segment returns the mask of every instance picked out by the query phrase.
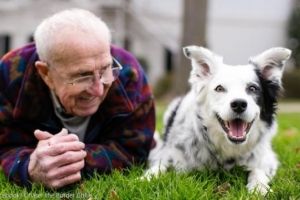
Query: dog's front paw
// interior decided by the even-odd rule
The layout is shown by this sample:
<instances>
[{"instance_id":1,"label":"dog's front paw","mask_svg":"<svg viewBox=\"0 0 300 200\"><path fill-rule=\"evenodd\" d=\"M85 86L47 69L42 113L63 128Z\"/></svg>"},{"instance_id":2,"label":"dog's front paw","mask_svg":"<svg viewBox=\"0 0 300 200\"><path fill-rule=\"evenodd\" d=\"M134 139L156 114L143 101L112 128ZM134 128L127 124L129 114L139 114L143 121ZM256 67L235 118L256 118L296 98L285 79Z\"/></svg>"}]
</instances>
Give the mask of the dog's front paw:
<instances>
[{"instance_id":1,"label":"dog's front paw","mask_svg":"<svg viewBox=\"0 0 300 200\"><path fill-rule=\"evenodd\" d=\"M166 171L166 168L161 166L155 166L151 168L146 171L145 174L141 177L139 178L142 180L146 180L150 181L152 178L156 178L158 177L160 173L162 173Z\"/></svg>"},{"instance_id":2,"label":"dog's front paw","mask_svg":"<svg viewBox=\"0 0 300 200\"><path fill-rule=\"evenodd\" d=\"M253 182L249 182L246 187L247 187L248 190L252 193L259 193L264 196L265 195L269 192L273 192L272 191L268 185L264 185L264 184L258 182L252 181Z\"/></svg>"},{"instance_id":3,"label":"dog's front paw","mask_svg":"<svg viewBox=\"0 0 300 200\"><path fill-rule=\"evenodd\" d=\"M254 192L259 193L263 195L264 195L269 192L273 192L272 191L269 187L268 184L270 180L270 179L263 170L259 169L254 169L250 171L248 178L248 182L247 187L250 192Z\"/></svg>"},{"instance_id":4,"label":"dog's front paw","mask_svg":"<svg viewBox=\"0 0 300 200\"><path fill-rule=\"evenodd\" d=\"M149 170L146 171L144 175L140 177L140 180L148 180L149 181L153 178L157 178L158 177L158 173L152 172L150 168Z\"/></svg>"}]
</instances>

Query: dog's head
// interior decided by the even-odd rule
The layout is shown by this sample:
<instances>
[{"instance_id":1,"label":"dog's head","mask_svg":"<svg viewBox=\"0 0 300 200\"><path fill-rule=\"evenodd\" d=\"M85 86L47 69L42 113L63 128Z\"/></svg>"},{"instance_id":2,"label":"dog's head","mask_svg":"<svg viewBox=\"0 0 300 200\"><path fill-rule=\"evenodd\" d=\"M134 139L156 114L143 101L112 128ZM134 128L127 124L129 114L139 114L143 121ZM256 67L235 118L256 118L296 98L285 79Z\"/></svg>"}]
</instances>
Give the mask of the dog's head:
<instances>
[{"instance_id":1,"label":"dog's head","mask_svg":"<svg viewBox=\"0 0 300 200\"><path fill-rule=\"evenodd\" d=\"M197 97L197 102L202 106L205 111L205 117L219 132L223 132L230 142L236 144L241 144L245 142L250 134L252 129L260 121L264 122L266 126L271 126L274 121L274 116L276 109L277 98L282 88L281 79L285 61L289 58L291 51L284 48L272 48L250 59L249 65L243 65L233 66L224 64L222 58L214 54L209 50L202 47L192 46L183 48L184 53L192 62L192 69L190 75L189 82Z\"/></svg>"}]
</instances>

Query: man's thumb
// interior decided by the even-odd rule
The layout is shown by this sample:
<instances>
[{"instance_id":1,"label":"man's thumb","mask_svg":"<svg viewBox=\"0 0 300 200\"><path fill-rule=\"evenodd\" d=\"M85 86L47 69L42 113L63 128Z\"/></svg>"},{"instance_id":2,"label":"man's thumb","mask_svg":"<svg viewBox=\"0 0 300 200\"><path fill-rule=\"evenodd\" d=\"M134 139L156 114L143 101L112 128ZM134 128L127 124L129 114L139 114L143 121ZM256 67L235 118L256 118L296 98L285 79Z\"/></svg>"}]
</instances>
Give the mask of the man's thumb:
<instances>
[{"instance_id":1,"label":"man's thumb","mask_svg":"<svg viewBox=\"0 0 300 200\"><path fill-rule=\"evenodd\" d=\"M37 129L37 130L34 131L34 133L35 137L39 140L45 140L51 138L53 135L46 131L42 131Z\"/></svg>"}]
</instances>

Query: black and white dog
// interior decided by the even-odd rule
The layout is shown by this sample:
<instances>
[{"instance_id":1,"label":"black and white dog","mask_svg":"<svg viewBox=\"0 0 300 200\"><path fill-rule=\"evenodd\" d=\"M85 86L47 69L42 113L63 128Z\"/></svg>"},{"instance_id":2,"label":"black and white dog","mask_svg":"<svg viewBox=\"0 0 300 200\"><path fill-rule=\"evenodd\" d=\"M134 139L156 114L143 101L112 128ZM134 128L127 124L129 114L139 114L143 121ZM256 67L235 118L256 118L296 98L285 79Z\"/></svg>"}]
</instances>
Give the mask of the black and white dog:
<instances>
[{"instance_id":1,"label":"black and white dog","mask_svg":"<svg viewBox=\"0 0 300 200\"><path fill-rule=\"evenodd\" d=\"M162 143L152 150L149 156L149 162L150 168L143 177L148 179L166 171L169 167L174 167L180 171L186 171L192 169L202 170L206 165L214 170L220 165L229 170L235 165L245 166L249 172L247 188L251 191L257 191L264 195L269 189L268 183L275 174L279 163L271 147L271 141L277 131L276 110L277 98L282 89L281 79L285 61L289 58L291 51L284 48L272 48L255 57L251 58L249 64L245 65L233 66L224 64L221 57L214 54L206 48L194 46L183 47L184 55L191 60L192 66L189 81L192 90L184 97L175 99L169 106L164 116L164 130Z\"/></svg>"}]
</instances>

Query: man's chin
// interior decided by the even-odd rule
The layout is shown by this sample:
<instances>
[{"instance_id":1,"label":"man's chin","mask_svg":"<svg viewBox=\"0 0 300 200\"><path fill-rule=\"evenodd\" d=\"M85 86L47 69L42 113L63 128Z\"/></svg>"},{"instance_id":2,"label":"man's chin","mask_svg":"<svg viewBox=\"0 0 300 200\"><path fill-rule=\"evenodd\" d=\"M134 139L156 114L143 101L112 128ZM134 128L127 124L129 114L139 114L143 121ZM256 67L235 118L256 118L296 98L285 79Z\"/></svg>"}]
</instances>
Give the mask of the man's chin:
<instances>
[{"instance_id":1,"label":"man's chin","mask_svg":"<svg viewBox=\"0 0 300 200\"><path fill-rule=\"evenodd\" d=\"M92 115L96 113L97 109L98 108L90 108L92 109L87 109L75 111L74 114L76 116L83 117L87 117Z\"/></svg>"}]
</instances>

